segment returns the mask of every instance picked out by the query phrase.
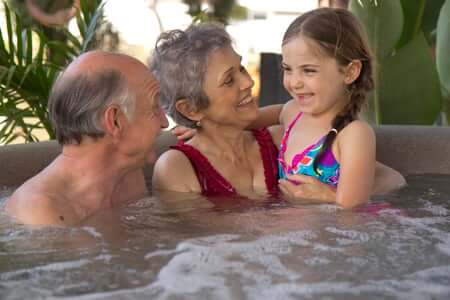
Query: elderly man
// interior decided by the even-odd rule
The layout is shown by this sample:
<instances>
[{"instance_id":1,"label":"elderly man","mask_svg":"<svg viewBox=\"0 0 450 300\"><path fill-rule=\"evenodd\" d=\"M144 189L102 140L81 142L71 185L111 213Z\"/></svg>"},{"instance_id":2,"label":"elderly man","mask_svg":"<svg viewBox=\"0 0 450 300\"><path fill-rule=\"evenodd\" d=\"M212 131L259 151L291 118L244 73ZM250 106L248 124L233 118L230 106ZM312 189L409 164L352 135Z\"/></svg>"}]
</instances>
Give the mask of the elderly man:
<instances>
[{"instance_id":1,"label":"elderly man","mask_svg":"<svg viewBox=\"0 0 450 300\"><path fill-rule=\"evenodd\" d=\"M159 105L159 85L146 66L137 60L126 55L96 51L84 54L71 63L55 83L49 101L50 116L59 142L62 146L62 153L45 169L18 188L6 203L6 211L21 222L28 224L41 224L70 225L79 223L99 210L116 206L142 197L147 192L142 169L146 162L154 162L155 155L152 149L153 144L161 129L168 126L168 122Z\"/></svg>"}]
</instances>

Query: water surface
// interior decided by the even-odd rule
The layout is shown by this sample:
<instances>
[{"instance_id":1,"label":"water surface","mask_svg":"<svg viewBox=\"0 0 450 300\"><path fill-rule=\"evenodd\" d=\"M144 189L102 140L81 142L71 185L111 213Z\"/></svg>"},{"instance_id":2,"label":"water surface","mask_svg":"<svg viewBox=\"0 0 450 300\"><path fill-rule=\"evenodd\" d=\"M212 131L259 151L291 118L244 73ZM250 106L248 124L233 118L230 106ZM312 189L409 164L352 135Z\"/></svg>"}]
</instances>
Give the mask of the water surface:
<instances>
[{"instance_id":1,"label":"water surface","mask_svg":"<svg viewBox=\"0 0 450 300\"><path fill-rule=\"evenodd\" d=\"M355 211L343 211L331 205L296 205L262 203L249 206L235 205L213 207L204 199L191 199L182 205L166 207L155 197L145 198L126 208L99 214L80 227L70 228L30 227L16 224L1 211L0 216L0 299L7 299L242 299L450 299L450 176L428 176L410 176L408 187L391 195L376 197L368 207ZM1 204L9 191L0 190Z\"/></svg>"}]
</instances>

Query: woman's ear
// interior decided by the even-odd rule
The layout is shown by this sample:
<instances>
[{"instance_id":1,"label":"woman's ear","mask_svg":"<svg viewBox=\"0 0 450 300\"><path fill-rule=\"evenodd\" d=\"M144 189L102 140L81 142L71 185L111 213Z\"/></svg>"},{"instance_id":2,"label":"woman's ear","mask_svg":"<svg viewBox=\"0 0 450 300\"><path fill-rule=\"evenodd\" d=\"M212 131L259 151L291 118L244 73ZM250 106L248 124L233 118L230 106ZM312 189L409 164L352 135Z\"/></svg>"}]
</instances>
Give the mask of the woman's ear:
<instances>
[{"instance_id":1,"label":"woman's ear","mask_svg":"<svg viewBox=\"0 0 450 300\"><path fill-rule=\"evenodd\" d=\"M361 72L362 68L362 64L360 60L352 60L346 67L345 72L344 83L348 85L352 84L359 76Z\"/></svg>"},{"instance_id":2,"label":"woman's ear","mask_svg":"<svg viewBox=\"0 0 450 300\"><path fill-rule=\"evenodd\" d=\"M191 120L196 122L201 120L203 118L203 114L202 113L192 109L192 108L187 99L181 99L176 102L175 106L177 111L185 117Z\"/></svg>"},{"instance_id":3,"label":"woman's ear","mask_svg":"<svg viewBox=\"0 0 450 300\"><path fill-rule=\"evenodd\" d=\"M105 110L103 114L103 122L105 133L110 136L115 137L120 137L125 127L127 121L126 117L124 113L118 105L109 105Z\"/></svg>"}]
</instances>

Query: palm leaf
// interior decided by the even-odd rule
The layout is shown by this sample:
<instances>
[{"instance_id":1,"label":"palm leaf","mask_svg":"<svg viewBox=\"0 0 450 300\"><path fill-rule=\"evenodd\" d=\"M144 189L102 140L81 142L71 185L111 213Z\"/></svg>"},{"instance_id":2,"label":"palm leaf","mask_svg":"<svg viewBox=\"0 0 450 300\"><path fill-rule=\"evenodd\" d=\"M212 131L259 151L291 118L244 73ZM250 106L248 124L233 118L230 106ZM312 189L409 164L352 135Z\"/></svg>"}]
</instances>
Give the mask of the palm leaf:
<instances>
[{"instance_id":1,"label":"palm leaf","mask_svg":"<svg viewBox=\"0 0 450 300\"><path fill-rule=\"evenodd\" d=\"M47 102L53 83L68 62L88 49L103 18L101 1L97 0L91 1L81 0L81 9L77 17L81 40L65 29L61 30L67 39L67 43L50 38L40 28L24 28L20 19L10 9L5 2L4 7L6 31L0 31L0 116L4 119L0 120L0 143L10 143L20 136L28 142L37 141L36 130L44 128L52 139L54 135L47 111ZM51 53L62 59L50 60L47 53Z\"/></svg>"},{"instance_id":2,"label":"palm leaf","mask_svg":"<svg viewBox=\"0 0 450 300\"><path fill-rule=\"evenodd\" d=\"M103 21L103 12L104 4L102 4L95 12L95 13L89 21L89 24L86 30L83 43L82 42L81 52L85 52L89 49L89 45L90 45L97 30L102 23Z\"/></svg>"}]
</instances>

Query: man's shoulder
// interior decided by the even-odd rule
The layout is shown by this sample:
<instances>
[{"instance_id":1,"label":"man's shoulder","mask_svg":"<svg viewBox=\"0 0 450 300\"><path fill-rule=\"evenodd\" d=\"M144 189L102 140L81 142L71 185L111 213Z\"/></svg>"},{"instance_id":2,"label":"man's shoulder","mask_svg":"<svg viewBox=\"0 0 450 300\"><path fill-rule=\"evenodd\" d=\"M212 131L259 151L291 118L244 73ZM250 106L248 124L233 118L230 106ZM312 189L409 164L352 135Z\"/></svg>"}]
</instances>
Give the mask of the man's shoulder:
<instances>
[{"instance_id":1,"label":"man's shoulder","mask_svg":"<svg viewBox=\"0 0 450 300\"><path fill-rule=\"evenodd\" d=\"M62 211L61 207L60 200L53 196L40 187L33 181L28 181L18 188L7 201L5 205L5 211L11 216L15 218L21 223L33 225L45 224L60 225L64 225L67 217L60 213Z\"/></svg>"}]
</instances>

